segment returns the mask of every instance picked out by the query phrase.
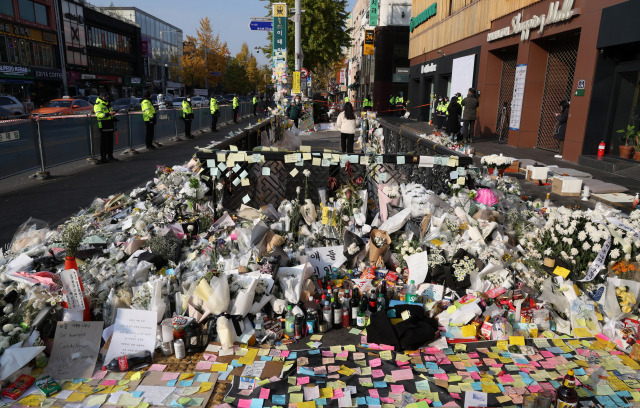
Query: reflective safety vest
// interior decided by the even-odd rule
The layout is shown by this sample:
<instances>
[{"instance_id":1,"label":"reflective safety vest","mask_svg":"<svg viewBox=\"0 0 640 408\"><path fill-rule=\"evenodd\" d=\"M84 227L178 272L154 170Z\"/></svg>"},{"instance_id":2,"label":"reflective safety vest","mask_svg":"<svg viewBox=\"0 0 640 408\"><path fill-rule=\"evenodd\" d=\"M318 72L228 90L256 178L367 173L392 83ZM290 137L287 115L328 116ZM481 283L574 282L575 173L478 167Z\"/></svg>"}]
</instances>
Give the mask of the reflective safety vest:
<instances>
[{"instance_id":1,"label":"reflective safety vest","mask_svg":"<svg viewBox=\"0 0 640 408\"><path fill-rule=\"evenodd\" d=\"M183 117L185 119L187 114L192 114L192 106L186 99L182 101Z\"/></svg>"},{"instance_id":2,"label":"reflective safety vest","mask_svg":"<svg viewBox=\"0 0 640 408\"><path fill-rule=\"evenodd\" d=\"M404 100L402 96L398 96L397 98L396 96L395 102L396 100L396 104L403 104Z\"/></svg>"},{"instance_id":3,"label":"reflective safety vest","mask_svg":"<svg viewBox=\"0 0 640 408\"><path fill-rule=\"evenodd\" d=\"M213 97L212 97L210 101L210 113L213 114L219 109L218 106L217 99Z\"/></svg>"},{"instance_id":4,"label":"reflective safety vest","mask_svg":"<svg viewBox=\"0 0 640 408\"><path fill-rule=\"evenodd\" d=\"M239 107L239 101L237 97L235 97L233 98L233 102L232 106L234 110L235 109Z\"/></svg>"},{"instance_id":5,"label":"reflective safety vest","mask_svg":"<svg viewBox=\"0 0 640 408\"><path fill-rule=\"evenodd\" d=\"M258 103L258 99L257 96L254 96L253 99L253 105L256 105Z\"/></svg>"},{"instance_id":6,"label":"reflective safety vest","mask_svg":"<svg viewBox=\"0 0 640 408\"><path fill-rule=\"evenodd\" d=\"M349 97L345 97L344 99L344 103L350 102L350 98Z\"/></svg>"},{"instance_id":7,"label":"reflective safety vest","mask_svg":"<svg viewBox=\"0 0 640 408\"><path fill-rule=\"evenodd\" d=\"M94 107L94 112L98 121L99 128L103 128L103 121L111 121L112 119L108 105L107 107L107 102L97 97Z\"/></svg>"},{"instance_id":8,"label":"reflective safety vest","mask_svg":"<svg viewBox=\"0 0 640 408\"><path fill-rule=\"evenodd\" d=\"M373 101L368 99L369 98L365 98L363 102L363 107L373 107Z\"/></svg>"},{"instance_id":9,"label":"reflective safety vest","mask_svg":"<svg viewBox=\"0 0 640 408\"><path fill-rule=\"evenodd\" d=\"M143 120L146 122L150 121L155 115L156 111L151 102L149 99L143 99L141 103L141 109L143 113Z\"/></svg>"},{"instance_id":10,"label":"reflective safety vest","mask_svg":"<svg viewBox=\"0 0 640 408\"><path fill-rule=\"evenodd\" d=\"M390 104L393 105L396 103L396 98L392 96L389 101Z\"/></svg>"}]
</instances>

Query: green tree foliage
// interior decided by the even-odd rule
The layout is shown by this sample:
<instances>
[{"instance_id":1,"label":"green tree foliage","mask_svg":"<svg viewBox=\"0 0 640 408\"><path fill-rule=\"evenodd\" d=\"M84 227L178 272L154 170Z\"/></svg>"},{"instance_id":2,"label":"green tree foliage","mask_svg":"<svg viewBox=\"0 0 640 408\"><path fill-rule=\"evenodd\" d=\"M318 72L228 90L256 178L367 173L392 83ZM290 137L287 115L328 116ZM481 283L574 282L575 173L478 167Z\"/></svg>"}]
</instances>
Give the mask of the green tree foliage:
<instances>
[{"instance_id":1,"label":"green tree foliage","mask_svg":"<svg viewBox=\"0 0 640 408\"><path fill-rule=\"evenodd\" d=\"M351 29L347 27L348 8L347 0L301 0L301 9L306 11L302 13L301 26L301 42L303 53L303 63L304 67L315 73L321 68L331 66L341 60L343 56L343 48L349 46ZM294 22L289 21L288 26L287 44L288 52L288 63L291 70L294 66L294 55L295 45ZM268 3L268 14L271 15L273 3L286 2L290 10L294 7L295 0L261 0ZM271 31L268 35L269 44L263 48L265 55L272 55L272 34Z\"/></svg>"}]
</instances>

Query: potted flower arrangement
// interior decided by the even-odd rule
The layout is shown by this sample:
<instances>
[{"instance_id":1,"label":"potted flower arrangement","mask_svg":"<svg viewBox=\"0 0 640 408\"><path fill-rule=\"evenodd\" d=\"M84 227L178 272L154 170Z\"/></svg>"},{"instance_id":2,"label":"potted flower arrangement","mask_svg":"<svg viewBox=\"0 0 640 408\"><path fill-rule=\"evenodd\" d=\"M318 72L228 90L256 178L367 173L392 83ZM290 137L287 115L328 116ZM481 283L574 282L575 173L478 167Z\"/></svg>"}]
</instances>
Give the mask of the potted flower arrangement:
<instances>
[{"instance_id":1,"label":"potted flower arrangement","mask_svg":"<svg viewBox=\"0 0 640 408\"><path fill-rule=\"evenodd\" d=\"M486 156L482 157L481 163L489 168L490 175L494 173L495 169L498 169L498 175L501 176L503 175L505 170L511 165L514 159L510 157L506 157L501 154L493 154Z\"/></svg>"},{"instance_id":2,"label":"potted flower arrangement","mask_svg":"<svg viewBox=\"0 0 640 408\"><path fill-rule=\"evenodd\" d=\"M630 159L634 151L634 145L629 144L630 141L635 144L637 143L638 136L640 132L637 131L633 125L628 125L626 129L617 130L617 133L619 133L621 138L625 143L623 146L622 143L619 147L620 157L624 159Z\"/></svg>"},{"instance_id":3,"label":"potted flower arrangement","mask_svg":"<svg viewBox=\"0 0 640 408\"><path fill-rule=\"evenodd\" d=\"M64 224L61 229L60 239L65 249L65 269L78 269L75 257L78 251L78 249L85 234L86 229L82 217L74 217Z\"/></svg>"}]
</instances>

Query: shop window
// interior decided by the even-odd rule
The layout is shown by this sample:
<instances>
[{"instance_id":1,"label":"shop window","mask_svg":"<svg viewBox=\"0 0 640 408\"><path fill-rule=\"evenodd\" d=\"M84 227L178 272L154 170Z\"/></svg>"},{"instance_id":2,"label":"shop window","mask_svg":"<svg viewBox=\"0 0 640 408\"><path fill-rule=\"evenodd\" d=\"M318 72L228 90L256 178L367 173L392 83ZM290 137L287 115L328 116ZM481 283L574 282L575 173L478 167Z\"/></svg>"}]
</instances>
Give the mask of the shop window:
<instances>
[{"instance_id":1,"label":"shop window","mask_svg":"<svg viewBox=\"0 0 640 408\"><path fill-rule=\"evenodd\" d=\"M40 44L36 43L32 43L33 55L33 64L36 66L40 66L42 65Z\"/></svg>"},{"instance_id":2,"label":"shop window","mask_svg":"<svg viewBox=\"0 0 640 408\"><path fill-rule=\"evenodd\" d=\"M7 44L9 53L9 62L13 64L19 64L19 59L18 42L13 38L9 37L7 40Z\"/></svg>"},{"instance_id":3,"label":"shop window","mask_svg":"<svg viewBox=\"0 0 640 408\"><path fill-rule=\"evenodd\" d=\"M8 53L6 38L5 36L0 36L0 62L4 63L9 62L9 58Z\"/></svg>"},{"instance_id":4,"label":"shop window","mask_svg":"<svg viewBox=\"0 0 640 408\"><path fill-rule=\"evenodd\" d=\"M35 15L35 19L36 23L44 25L49 25L48 17L48 13L47 6L38 3L34 3Z\"/></svg>"},{"instance_id":5,"label":"shop window","mask_svg":"<svg viewBox=\"0 0 640 408\"><path fill-rule=\"evenodd\" d=\"M19 6L19 10L20 18L27 21L34 22L36 21L35 16L35 12L33 2L30 0L19 0L18 4Z\"/></svg>"},{"instance_id":6,"label":"shop window","mask_svg":"<svg viewBox=\"0 0 640 408\"><path fill-rule=\"evenodd\" d=\"M14 17L13 1L14 0L0 0L0 14L8 15Z\"/></svg>"}]
</instances>

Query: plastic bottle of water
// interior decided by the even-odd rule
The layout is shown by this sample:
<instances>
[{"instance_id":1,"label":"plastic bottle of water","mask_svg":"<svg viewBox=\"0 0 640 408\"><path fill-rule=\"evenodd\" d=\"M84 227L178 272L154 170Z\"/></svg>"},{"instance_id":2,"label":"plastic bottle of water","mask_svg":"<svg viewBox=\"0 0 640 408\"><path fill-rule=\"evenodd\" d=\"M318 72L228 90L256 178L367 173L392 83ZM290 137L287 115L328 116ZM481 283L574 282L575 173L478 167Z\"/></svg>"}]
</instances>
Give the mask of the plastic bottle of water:
<instances>
[{"instance_id":1,"label":"plastic bottle of water","mask_svg":"<svg viewBox=\"0 0 640 408\"><path fill-rule=\"evenodd\" d=\"M412 303L416 302L417 296L417 291L414 280L411 280L410 283L407 288L406 293L406 300L407 302Z\"/></svg>"}]
</instances>

